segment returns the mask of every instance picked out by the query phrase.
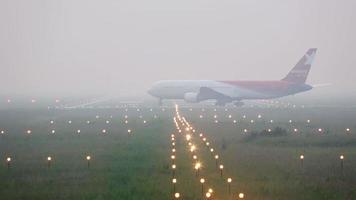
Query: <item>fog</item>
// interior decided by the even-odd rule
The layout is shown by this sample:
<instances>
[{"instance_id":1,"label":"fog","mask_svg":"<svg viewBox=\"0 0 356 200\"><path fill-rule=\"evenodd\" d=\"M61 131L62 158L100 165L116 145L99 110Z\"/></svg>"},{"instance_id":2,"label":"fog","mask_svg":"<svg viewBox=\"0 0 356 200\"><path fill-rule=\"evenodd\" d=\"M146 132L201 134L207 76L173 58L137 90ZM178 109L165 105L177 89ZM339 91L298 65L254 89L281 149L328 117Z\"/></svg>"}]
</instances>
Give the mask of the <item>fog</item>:
<instances>
[{"instance_id":1,"label":"fog","mask_svg":"<svg viewBox=\"0 0 356 200\"><path fill-rule=\"evenodd\" d=\"M108 0L104 1L84 0L0 0L0 43L1 95L17 94L26 95L45 95L49 96L90 94L117 95L143 95L153 82L164 79L270 80L283 78L310 46L319 48L307 82L312 84L333 83L329 87L312 91L301 95L330 95L346 97L355 94L356 32L355 26L356 14L356 1L350 0L273 0L269 1L241 0L214 1L210 0L188 0L170 1L164 0L136 1Z\"/></svg>"}]
</instances>

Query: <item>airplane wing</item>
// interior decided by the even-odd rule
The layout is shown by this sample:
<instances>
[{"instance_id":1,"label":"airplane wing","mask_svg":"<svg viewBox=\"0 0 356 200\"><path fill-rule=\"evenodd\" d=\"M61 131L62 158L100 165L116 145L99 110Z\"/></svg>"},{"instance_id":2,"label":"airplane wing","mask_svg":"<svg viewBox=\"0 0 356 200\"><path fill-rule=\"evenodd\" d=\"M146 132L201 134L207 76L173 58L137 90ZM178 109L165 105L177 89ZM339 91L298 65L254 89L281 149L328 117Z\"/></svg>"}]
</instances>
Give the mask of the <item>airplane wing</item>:
<instances>
[{"instance_id":1,"label":"airplane wing","mask_svg":"<svg viewBox=\"0 0 356 200\"><path fill-rule=\"evenodd\" d=\"M212 89L208 87L201 87L199 93L198 92L198 97L199 101L202 101L211 99L215 99L219 101L231 102L233 99L228 93L228 91L225 91L217 89Z\"/></svg>"}]
</instances>

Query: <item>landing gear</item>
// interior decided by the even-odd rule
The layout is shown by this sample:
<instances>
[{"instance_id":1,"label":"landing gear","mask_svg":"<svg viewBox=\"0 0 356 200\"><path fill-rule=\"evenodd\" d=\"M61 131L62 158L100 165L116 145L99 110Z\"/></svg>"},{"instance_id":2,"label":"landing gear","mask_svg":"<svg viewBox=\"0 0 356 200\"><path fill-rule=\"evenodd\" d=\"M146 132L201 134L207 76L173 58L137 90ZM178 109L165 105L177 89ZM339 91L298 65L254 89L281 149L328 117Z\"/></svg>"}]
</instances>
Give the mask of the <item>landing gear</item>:
<instances>
[{"instance_id":1,"label":"landing gear","mask_svg":"<svg viewBox=\"0 0 356 200\"><path fill-rule=\"evenodd\" d=\"M217 101L215 104L215 106L225 106L227 104L225 102L221 102Z\"/></svg>"},{"instance_id":2,"label":"landing gear","mask_svg":"<svg viewBox=\"0 0 356 200\"><path fill-rule=\"evenodd\" d=\"M236 101L235 103L234 101L234 106L239 107L240 107L244 105L244 103L240 101Z\"/></svg>"}]
</instances>

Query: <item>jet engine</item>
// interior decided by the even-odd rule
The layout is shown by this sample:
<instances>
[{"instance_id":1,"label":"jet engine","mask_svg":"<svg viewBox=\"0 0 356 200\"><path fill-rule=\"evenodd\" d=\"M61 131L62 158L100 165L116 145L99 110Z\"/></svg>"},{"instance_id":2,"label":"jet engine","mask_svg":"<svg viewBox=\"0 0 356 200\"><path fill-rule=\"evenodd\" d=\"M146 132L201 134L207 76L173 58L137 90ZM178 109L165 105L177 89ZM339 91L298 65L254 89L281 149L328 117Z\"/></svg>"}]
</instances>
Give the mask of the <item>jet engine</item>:
<instances>
[{"instance_id":1,"label":"jet engine","mask_svg":"<svg viewBox=\"0 0 356 200\"><path fill-rule=\"evenodd\" d=\"M198 93L190 92L189 93L185 93L184 96L184 100L187 102L191 103L195 103L199 102L198 99Z\"/></svg>"}]
</instances>

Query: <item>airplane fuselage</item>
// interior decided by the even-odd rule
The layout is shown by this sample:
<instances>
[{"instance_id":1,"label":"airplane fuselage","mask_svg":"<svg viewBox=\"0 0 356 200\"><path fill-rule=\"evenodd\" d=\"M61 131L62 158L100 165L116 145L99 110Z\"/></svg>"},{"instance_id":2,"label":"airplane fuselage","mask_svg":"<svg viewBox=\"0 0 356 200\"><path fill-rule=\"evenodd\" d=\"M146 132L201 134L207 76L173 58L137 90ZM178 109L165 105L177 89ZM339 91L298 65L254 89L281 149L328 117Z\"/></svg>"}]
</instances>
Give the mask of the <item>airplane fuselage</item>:
<instances>
[{"instance_id":1,"label":"airplane fuselage","mask_svg":"<svg viewBox=\"0 0 356 200\"><path fill-rule=\"evenodd\" d=\"M218 91L225 95L230 97L234 100L255 99L268 99L281 97L294 94L312 89L311 85L303 84L295 84L290 82L284 81L225 81L203 80L168 80L156 82L153 86L148 92L153 96L157 97L161 99L184 99L187 93L199 93L201 88L204 87L209 88L213 90Z\"/></svg>"}]
</instances>

